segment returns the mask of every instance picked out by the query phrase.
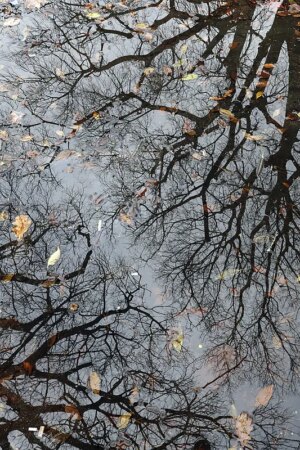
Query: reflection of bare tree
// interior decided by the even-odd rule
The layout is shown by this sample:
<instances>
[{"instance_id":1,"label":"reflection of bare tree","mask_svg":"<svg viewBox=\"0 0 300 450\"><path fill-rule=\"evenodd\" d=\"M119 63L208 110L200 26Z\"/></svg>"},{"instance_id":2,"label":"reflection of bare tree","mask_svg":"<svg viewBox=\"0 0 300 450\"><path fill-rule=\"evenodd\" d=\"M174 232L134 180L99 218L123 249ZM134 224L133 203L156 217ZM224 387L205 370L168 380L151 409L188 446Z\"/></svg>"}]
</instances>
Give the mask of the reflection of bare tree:
<instances>
[{"instance_id":1,"label":"reflection of bare tree","mask_svg":"<svg viewBox=\"0 0 300 450\"><path fill-rule=\"evenodd\" d=\"M11 74L4 87L2 150L22 156L27 165L25 170L4 158L7 183L3 185L3 197L10 199L3 233L1 277L4 296L2 327L5 352L1 372L3 395L17 419L3 425L3 448L7 448L9 431L19 430L32 442L47 447L27 432L28 417L39 427L45 424L45 435L74 448L176 448L207 447L211 441L219 448L237 437L245 449L251 446L238 435L238 419L232 419L224 402L225 391L246 380L282 388L297 386L299 372L298 289L299 278L298 141L299 122L297 36L297 13L286 1L275 16L267 2L256 6L243 0L239 2L159 2L151 4L142 2L98 5L75 2L49 3L42 7L17 57L21 77ZM71 195L57 208L44 183L57 183L50 174L53 163L69 157L74 166L89 167L94 164L107 188L102 209L112 233L120 221L143 248L142 259L158 261L158 273L166 285L165 295L172 298L172 310L146 308L144 285L131 276L125 261L114 261L95 249L90 226L94 219L85 196ZM287 423L287 413L278 405L256 407L253 416L255 427L251 432L254 448L296 448L297 440L280 432ZM183 322L194 331L198 329L207 349L199 360L187 351L174 360L163 346L170 327ZM10 237L11 221L23 208L34 222L30 233L21 244ZM47 273L43 268L50 253L49 243L60 243L67 257L62 259L59 272ZM103 380L100 399L86 388L87 374L94 368ZM18 192L20 180L24 180L34 201L30 210ZM198 388L197 370L208 365L215 373ZM38 393L37 406L24 391L25 384Z\"/></svg>"}]
</instances>

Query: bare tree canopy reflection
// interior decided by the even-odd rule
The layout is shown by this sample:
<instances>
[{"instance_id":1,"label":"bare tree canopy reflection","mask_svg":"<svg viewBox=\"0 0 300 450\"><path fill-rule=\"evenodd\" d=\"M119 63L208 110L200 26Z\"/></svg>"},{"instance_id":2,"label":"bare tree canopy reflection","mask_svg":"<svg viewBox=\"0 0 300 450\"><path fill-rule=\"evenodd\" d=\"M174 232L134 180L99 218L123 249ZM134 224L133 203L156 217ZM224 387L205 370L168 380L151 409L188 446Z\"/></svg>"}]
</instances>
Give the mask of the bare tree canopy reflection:
<instances>
[{"instance_id":1,"label":"bare tree canopy reflection","mask_svg":"<svg viewBox=\"0 0 300 450\"><path fill-rule=\"evenodd\" d=\"M137 449L141 450L184 449L189 450L300 449L298 410L300 363L299 283L300 279L299 140L300 0L246 0L212 1L178 0L104 2L18 0L1 2L2 64L0 71L1 119L0 244L0 328L1 332L0 373L0 445L2 449Z\"/></svg>"}]
</instances>

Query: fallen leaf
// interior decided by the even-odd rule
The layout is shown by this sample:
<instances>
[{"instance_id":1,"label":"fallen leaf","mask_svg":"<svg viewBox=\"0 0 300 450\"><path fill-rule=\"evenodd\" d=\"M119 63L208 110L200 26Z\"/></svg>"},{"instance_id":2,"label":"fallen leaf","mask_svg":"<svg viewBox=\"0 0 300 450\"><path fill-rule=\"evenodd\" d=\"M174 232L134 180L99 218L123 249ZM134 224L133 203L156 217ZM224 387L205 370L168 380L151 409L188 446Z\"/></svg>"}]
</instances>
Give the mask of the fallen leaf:
<instances>
[{"instance_id":1,"label":"fallen leaf","mask_svg":"<svg viewBox=\"0 0 300 450\"><path fill-rule=\"evenodd\" d=\"M221 281L228 279L232 278L232 277L242 271L240 270L242 269L229 269L222 272L215 278L215 282L217 280L223 280Z\"/></svg>"},{"instance_id":2,"label":"fallen leaf","mask_svg":"<svg viewBox=\"0 0 300 450\"><path fill-rule=\"evenodd\" d=\"M34 367L32 363L28 361L24 361L22 364L23 367L26 374L31 375L33 371Z\"/></svg>"},{"instance_id":3,"label":"fallen leaf","mask_svg":"<svg viewBox=\"0 0 300 450\"><path fill-rule=\"evenodd\" d=\"M22 119L22 118L25 114L21 112L16 111L12 111L10 114L10 119L11 123L16 124L20 123Z\"/></svg>"},{"instance_id":4,"label":"fallen leaf","mask_svg":"<svg viewBox=\"0 0 300 450\"><path fill-rule=\"evenodd\" d=\"M219 110L221 115L224 115L230 119L231 121L235 122L239 121L238 120L235 116L231 111L226 109L220 108L220 110Z\"/></svg>"},{"instance_id":5,"label":"fallen leaf","mask_svg":"<svg viewBox=\"0 0 300 450\"><path fill-rule=\"evenodd\" d=\"M244 137L248 140L253 141L257 141L264 140L265 138L264 136L260 135L254 135L247 133L245 133Z\"/></svg>"},{"instance_id":6,"label":"fallen leaf","mask_svg":"<svg viewBox=\"0 0 300 450\"><path fill-rule=\"evenodd\" d=\"M24 142L28 142L33 140L33 136L31 135L23 135L22 137L21 135L20 141Z\"/></svg>"},{"instance_id":7,"label":"fallen leaf","mask_svg":"<svg viewBox=\"0 0 300 450\"><path fill-rule=\"evenodd\" d=\"M78 310L79 306L79 305L75 303L71 303L69 307L70 311L75 312Z\"/></svg>"},{"instance_id":8,"label":"fallen leaf","mask_svg":"<svg viewBox=\"0 0 300 450\"><path fill-rule=\"evenodd\" d=\"M0 130L0 139L5 141L6 140L9 138L9 134L8 134L7 130Z\"/></svg>"},{"instance_id":9,"label":"fallen leaf","mask_svg":"<svg viewBox=\"0 0 300 450\"><path fill-rule=\"evenodd\" d=\"M282 343L280 339L277 335L274 335L272 339L272 342L275 349L279 349L282 348Z\"/></svg>"},{"instance_id":10,"label":"fallen leaf","mask_svg":"<svg viewBox=\"0 0 300 450\"><path fill-rule=\"evenodd\" d=\"M42 287L48 288L58 284L55 278L51 279L48 279L43 281L41 284Z\"/></svg>"},{"instance_id":11,"label":"fallen leaf","mask_svg":"<svg viewBox=\"0 0 300 450\"><path fill-rule=\"evenodd\" d=\"M264 92L262 91L258 91L256 94L256 99L257 99L261 98L264 94Z\"/></svg>"},{"instance_id":12,"label":"fallen leaf","mask_svg":"<svg viewBox=\"0 0 300 450\"><path fill-rule=\"evenodd\" d=\"M21 19L17 17L11 17L3 21L3 27L12 27L18 25L20 23Z\"/></svg>"},{"instance_id":13,"label":"fallen leaf","mask_svg":"<svg viewBox=\"0 0 300 450\"><path fill-rule=\"evenodd\" d=\"M100 393L101 385L101 381L100 376L94 371L90 373L87 383L87 386L91 389L93 393L99 395Z\"/></svg>"},{"instance_id":14,"label":"fallen leaf","mask_svg":"<svg viewBox=\"0 0 300 450\"><path fill-rule=\"evenodd\" d=\"M35 8L39 9L45 2L45 0L24 0L24 4L25 8L29 9L33 9Z\"/></svg>"},{"instance_id":15,"label":"fallen leaf","mask_svg":"<svg viewBox=\"0 0 300 450\"><path fill-rule=\"evenodd\" d=\"M0 281L3 282L10 282L13 278L15 274L11 273L12 274L8 274L2 275L0 277Z\"/></svg>"},{"instance_id":16,"label":"fallen leaf","mask_svg":"<svg viewBox=\"0 0 300 450\"><path fill-rule=\"evenodd\" d=\"M267 406L273 394L274 389L274 385L269 385L264 387L258 392L255 402L255 407L263 406Z\"/></svg>"},{"instance_id":17,"label":"fallen leaf","mask_svg":"<svg viewBox=\"0 0 300 450\"><path fill-rule=\"evenodd\" d=\"M47 266L51 266L56 264L59 261L61 254L59 246L56 251L52 254L51 255L48 260L47 265Z\"/></svg>"},{"instance_id":18,"label":"fallen leaf","mask_svg":"<svg viewBox=\"0 0 300 450\"><path fill-rule=\"evenodd\" d=\"M189 74L187 74L182 77L181 80L183 81L187 81L194 80L198 78L198 75L193 73Z\"/></svg>"},{"instance_id":19,"label":"fallen leaf","mask_svg":"<svg viewBox=\"0 0 300 450\"><path fill-rule=\"evenodd\" d=\"M93 12L87 12L86 15L87 18L90 19L95 20L93 19L98 19L102 18L101 14L100 13L96 11L91 11Z\"/></svg>"},{"instance_id":20,"label":"fallen leaf","mask_svg":"<svg viewBox=\"0 0 300 450\"><path fill-rule=\"evenodd\" d=\"M65 74L60 68L56 68L55 73L57 77L63 80L65 79Z\"/></svg>"},{"instance_id":21,"label":"fallen leaf","mask_svg":"<svg viewBox=\"0 0 300 450\"><path fill-rule=\"evenodd\" d=\"M65 412L71 414L71 416L74 416L75 420L81 420L82 418L82 417L78 409L75 405L65 405Z\"/></svg>"},{"instance_id":22,"label":"fallen leaf","mask_svg":"<svg viewBox=\"0 0 300 450\"><path fill-rule=\"evenodd\" d=\"M144 72L145 76L149 76L151 74L155 72L155 68L151 67L147 67L146 69L145 67L143 74Z\"/></svg>"},{"instance_id":23,"label":"fallen leaf","mask_svg":"<svg viewBox=\"0 0 300 450\"><path fill-rule=\"evenodd\" d=\"M8 219L9 217L9 215L7 211L4 211L0 212L0 221L4 221Z\"/></svg>"},{"instance_id":24,"label":"fallen leaf","mask_svg":"<svg viewBox=\"0 0 300 450\"><path fill-rule=\"evenodd\" d=\"M184 337L182 332L172 339L171 343L173 347L177 352L181 352L183 344Z\"/></svg>"},{"instance_id":25,"label":"fallen leaf","mask_svg":"<svg viewBox=\"0 0 300 450\"><path fill-rule=\"evenodd\" d=\"M127 224L128 225L132 225L133 221L131 217L127 214L123 212L121 212L119 216L120 221Z\"/></svg>"},{"instance_id":26,"label":"fallen leaf","mask_svg":"<svg viewBox=\"0 0 300 450\"><path fill-rule=\"evenodd\" d=\"M118 425L117 425L119 429L123 429L127 427L130 421L130 419L132 415L131 413L125 413L121 415L118 422Z\"/></svg>"},{"instance_id":27,"label":"fallen leaf","mask_svg":"<svg viewBox=\"0 0 300 450\"><path fill-rule=\"evenodd\" d=\"M268 63L264 64L263 68L266 69L271 69L275 67L275 65L271 63Z\"/></svg>"},{"instance_id":28,"label":"fallen leaf","mask_svg":"<svg viewBox=\"0 0 300 450\"><path fill-rule=\"evenodd\" d=\"M239 42L235 41L233 41L231 45L228 47L231 49L235 49L239 46Z\"/></svg>"},{"instance_id":29,"label":"fallen leaf","mask_svg":"<svg viewBox=\"0 0 300 450\"><path fill-rule=\"evenodd\" d=\"M253 426L252 419L247 412L242 412L236 419L236 433L240 442L243 447L247 445L251 438L250 434L253 429Z\"/></svg>"},{"instance_id":30,"label":"fallen leaf","mask_svg":"<svg viewBox=\"0 0 300 450\"><path fill-rule=\"evenodd\" d=\"M235 418L236 417L238 416L236 406L233 404L231 404L230 409L229 411L231 416Z\"/></svg>"},{"instance_id":31,"label":"fallen leaf","mask_svg":"<svg viewBox=\"0 0 300 450\"><path fill-rule=\"evenodd\" d=\"M18 240L24 239L23 238L24 234L27 232L32 223L31 219L26 215L20 215L16 217L14 223L13 221L13 226L12 231L16 236Z\"/></svg>"}]
</instances>

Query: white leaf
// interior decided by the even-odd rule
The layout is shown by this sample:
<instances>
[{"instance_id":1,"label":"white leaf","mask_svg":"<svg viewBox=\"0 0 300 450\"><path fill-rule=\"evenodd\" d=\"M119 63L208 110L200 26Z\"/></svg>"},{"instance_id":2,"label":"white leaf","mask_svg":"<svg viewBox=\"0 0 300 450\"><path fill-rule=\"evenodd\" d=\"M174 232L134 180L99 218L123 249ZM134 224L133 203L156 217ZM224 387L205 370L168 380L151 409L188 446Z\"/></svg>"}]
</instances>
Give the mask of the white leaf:
<instances>
[{"instance_id":1,"label":"white leaf","mask_svg":"<svg viewBox=\"0 0 300 450\"><path fill-rule=\"evenodd\" d=\"M24 0L24 4L25 8L31 9L38 8L38 9L44 4L44 0Z\"/></svg>"},{"instance_id":2,"label":"white leaf","mask_svg":"<svg viewBox=\"0 0 300 450\"><path fill-rule=\"evenodd\" d=\"M95 372L91 372L88 379L87 386L91 389L93 393L98 395L100 394L101 386L101 380L99 375Z\"/></svg>"},{"instance_id":3,"label":"white leaf","mask_svg":"<svg viewBox=\"0 0 300 450\"><path fill-rule=\"evenodd\" d=\"M230 409L230 415L235 418L236 417L238 416L235 404L231 404Z\"/></svg>"},{"instance_id":4,"label":"white leaf","mask_svg":"<svg viewBox=\"0 0 300 450\"><path fill-rule=\"evenodd\" d=\"M12 111L10 114L10 119L11 123L12 123L16 124L21 122L22 118L24 115L24 113L16 111Z\"/></svg>"},{"instance_id":5,"label":"white leaf","mask_svg":"<svg viewBox=\"0 0 300 450\"><path fill-rule=\"evenodd\" d=\"M18 25L20 23L21 19L16 17L11 17L3 21L3 27L12 27Z\"/></svg>"},{"instance_id":6,"label":"white leaf","mask_svg":"<svg viewBox=\"0 0 300 450\"><path fill-rule=\"evenodd\" d=\"M56 251L49 257L48 261L47 266L51 266L56 264L60 258L61 254L59 246Z\"/></svg>"}]
</instances>

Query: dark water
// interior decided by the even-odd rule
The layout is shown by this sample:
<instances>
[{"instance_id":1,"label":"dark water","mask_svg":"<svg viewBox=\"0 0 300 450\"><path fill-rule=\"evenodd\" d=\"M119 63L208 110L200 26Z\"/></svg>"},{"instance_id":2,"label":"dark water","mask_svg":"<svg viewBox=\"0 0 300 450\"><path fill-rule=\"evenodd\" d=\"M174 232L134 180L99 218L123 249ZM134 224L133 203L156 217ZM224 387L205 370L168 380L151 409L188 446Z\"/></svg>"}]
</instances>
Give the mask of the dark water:
<instances>
[{"instance_id":1,"label":"dark water","mask_svg":"<svg viewBox=\"0 0 300 450\"><path fill-rule=\"evenodd\" d=\"M102 2L17 0L1 2L0 213L1 264L0 269L0 444L2 450L59 449L217 450L230 449L299 449L300 305L300 219L299 200L300 148L299 144L300 104L299 93L300 1L214 1L178 0Z\"/></svg>"}]
</instances>

